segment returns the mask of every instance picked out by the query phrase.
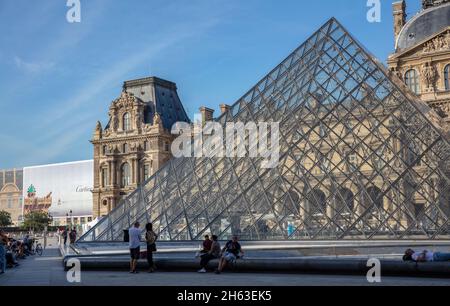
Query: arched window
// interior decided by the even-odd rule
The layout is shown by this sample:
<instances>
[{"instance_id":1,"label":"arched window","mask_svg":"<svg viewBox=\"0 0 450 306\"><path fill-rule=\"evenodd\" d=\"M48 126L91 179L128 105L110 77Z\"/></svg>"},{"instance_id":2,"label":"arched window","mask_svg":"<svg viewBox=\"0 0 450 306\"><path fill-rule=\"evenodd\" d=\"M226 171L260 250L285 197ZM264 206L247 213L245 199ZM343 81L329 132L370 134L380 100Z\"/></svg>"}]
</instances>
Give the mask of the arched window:
<instances>
[{"instance_id":1,"label":"arched window","mask_svg":"<svg viewBox=\"0 0 450 306\"><path fill-rule=\"evenodd\" d=\"M129 113L125 113L123 116L123 130L126 131L130 131L131 129L131 117Z\"/></svg>"},{"instance_id":2,"label":"arched window","mask_svg":"<svg viewBox=\"0 0 450 306\"><path fill-rule=\"evenodd\" d=\"M444 74L445 86L445 90L450 90L450 64L448 65L444 68Z\"/></svg>"},{"instance_id":3,"label":"arched window","mask_svg":"<svg viewBox=\"0 0 450 306\"><path fill-rule=\"evenodd\" d=\"M309 209L315 214L326 214L327 210L327 203L326 196L324 192L317 188L316 188L309 193L307 197L308 199L309 205Z\"/></svg>"},{"instance_id":4,"label":"arched window","mask_svg":"<svg viewBox=\"0 0 450 306\"><path fill-rule=\"evenodd\" d=\"M346 188L341 188L337 194L336 195L336 209L338 213L342 215L352 213L354 209L354 195L352 191Z\"/></svg>"},{"instance_id":5,"label":"arched window","mask_svg":"<svg viewBox=\"0 0 450 306\"><path fill-rule=\"evenodd\" d=\"M128 163L124 163L121 168L121 182L122 187L125 187L130 185L131 183L131 178L130 167Z\"/></svg>"},{"instance_id":6,"label":"arched window","mask_svg":"<svg viewBox=\"0 0 450 306\"><path fill-rule=\"evenodd\" d=\"M405 80L406 84L415 94L419 94L420 92L419 79L417 71L414 69L409 69L405 74Z\"/></svg>"}]
</instances>

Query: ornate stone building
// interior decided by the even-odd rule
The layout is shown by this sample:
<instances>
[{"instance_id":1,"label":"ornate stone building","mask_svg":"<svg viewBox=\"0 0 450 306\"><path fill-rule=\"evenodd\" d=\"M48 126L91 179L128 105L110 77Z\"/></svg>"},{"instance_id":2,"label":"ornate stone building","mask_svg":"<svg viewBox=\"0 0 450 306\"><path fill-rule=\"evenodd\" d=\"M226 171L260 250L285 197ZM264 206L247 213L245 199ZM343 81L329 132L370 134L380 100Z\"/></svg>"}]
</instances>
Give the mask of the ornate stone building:
<instances>
[{"instance_id":1,"label":"ornate stone building","mask_svg":"<svg viewBox=\"0 0 450 306\"><path fill-rule=\"evenodd\" d=\"M11 220L16 227L22 219L22 208L23 200L22 196L23 174L23 170L15 169L13 170L0 170L0 211L5 211L11 214Z\"/></svg>"},{"instance_id":2,"label":"ornate stone building","mask_svg":"<svg viewBox=\"0 0 450 306\"><path fill-rule=\"evenodd\" d=\"M94 146L94 169L93 212L94 217L105 216L114 209L122 197L132 192L153 174L166 162L171 158L170 146L173 138L170 132L173 124L180 121L189 122L189 119L178 96L176 84L154 77L125 81L120 97L112 102L109 111L109 121L105 128L98 122L91 142Z\"/></svg>"},{"instance_id":3,"label":"ornate stone building","mask_svg":"<svg viewBox=\"0 0 450 306\"><path fill-rule=\"evenodd\" d=\"M406 2L404 0L393 3L395 46L395 52L388 58L388 66L411 90L432 107L450 124L450 0L422 0L422 10L408 21L406 14Z\"/></svg>"}]
</instances>

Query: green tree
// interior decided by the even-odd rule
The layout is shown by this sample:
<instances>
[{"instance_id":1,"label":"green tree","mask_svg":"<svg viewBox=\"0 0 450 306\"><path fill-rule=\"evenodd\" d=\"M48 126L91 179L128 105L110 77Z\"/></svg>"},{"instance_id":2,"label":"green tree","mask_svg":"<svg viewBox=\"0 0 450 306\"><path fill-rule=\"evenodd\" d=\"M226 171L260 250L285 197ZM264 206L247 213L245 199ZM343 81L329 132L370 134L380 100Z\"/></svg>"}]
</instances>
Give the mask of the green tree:
<instances>
[{"instance_id":1,"label":"green tree","mask_svg":"<svg viewBox=\"0 0 450 306\"><path fill-rule=\"evenodd\" d=\"M41 231L52 222L52 220L48 213L40 211L34 211L27 213L24 218L23 228L35 231Z\"/></svg>"},{"instance_id":2,"label":"green tree","mask_svg":"<svg viewBox=\"0 0 450 306\"><path fill-rule=\"evenodd\" d=\"M12 225L11 214L8 212L4 211L0 211L0 226L2 227L6 227Z\"/></svg>"}]
</instances>

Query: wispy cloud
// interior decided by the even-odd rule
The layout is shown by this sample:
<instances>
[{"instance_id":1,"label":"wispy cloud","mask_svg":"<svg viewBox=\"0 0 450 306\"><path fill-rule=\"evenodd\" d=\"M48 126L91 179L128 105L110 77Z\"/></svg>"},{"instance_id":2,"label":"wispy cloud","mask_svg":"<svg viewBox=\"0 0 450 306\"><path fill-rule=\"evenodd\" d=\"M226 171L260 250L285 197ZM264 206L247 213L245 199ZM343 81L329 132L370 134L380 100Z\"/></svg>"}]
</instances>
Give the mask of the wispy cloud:
<instances>
[{"instance_id":1,"label":"wispy cloud","mask_svg":"<svg viewBox=\"0 0 450 306\"><path fill-rule=\"evenodd\" d=\"M14 56L14 62L17 68L23 72L35 74L44 72L50 70L55 67L55 63L53 62L39 62L27 61L18 56Z\"/></svg>"},{"instance_id":2,"label":"wispy cloud","mask_svg":"<svg viewBox=\"0 0 450 306\"><path fill-rule=\"evenodd\" d=\"M42 117L49 119L43 122L44 125L50 125L55 121L74 113L74 110L81 108L95 100L96 96L103 92L105 88L123 81L127 74L140 66L149 64L154 57L177 44L181 44L187 39L194 35L198 35L217 24L220 20L212 18L202 23L190 27L186 27L182 30L170 31L161 35L162 39L143 48L137 48L139 51L129 55L124 58L87 82L85 86L78 89L78 92L71 94L71 98L67 99L68 102L64 103L64 107L57 108L57 109ZM82 118L87 114L80 112L78 113Z\"/></svg>"},{"instance_id":3,"label":"wispy cloud","mask_svg":"<svg viewBox=\"0 0 450 306\"><path fill-rule=\"evenodd\" d=\"M45 96L47 112L41 108L36 116L39 120L30 119L29 125L33 125L33 139L0 136L0 140L4 143L9 143L9 156L15 156L15 164L24 165L53 162L64 157L70 148L86 141L86 148L89 148L88 140L94 127L99 115L85 110L90 108L93 103L97 103L98 96L103 96L114 88L141 67L151 65L154 61L172 48L189 43L191 38L201 35L225 20L222 16L211 14L201 19L179 20L154 32L144 33L133 44L133 48L129 48L130 52L123 55L107 65L101 66L93 73L86 73L82 81L54 101L50 101L52 95ZM65 31L60 32L59 38L52 43L31 56L15 55L13 59L13 64L22 71L29 73L31 77L18 82L22 87L24 83L33 84L38 77L48 79L48 73L55 69L62 70L61 63L70 48L81 43L95 27L94 22L81 31L77 31L72 35L66 35ZM100 7L105 3L101 1L96 4ZM103 22L99 17L98 22ZM102 115L106 114L106 109Z\"/></svg>"}]
</instances>

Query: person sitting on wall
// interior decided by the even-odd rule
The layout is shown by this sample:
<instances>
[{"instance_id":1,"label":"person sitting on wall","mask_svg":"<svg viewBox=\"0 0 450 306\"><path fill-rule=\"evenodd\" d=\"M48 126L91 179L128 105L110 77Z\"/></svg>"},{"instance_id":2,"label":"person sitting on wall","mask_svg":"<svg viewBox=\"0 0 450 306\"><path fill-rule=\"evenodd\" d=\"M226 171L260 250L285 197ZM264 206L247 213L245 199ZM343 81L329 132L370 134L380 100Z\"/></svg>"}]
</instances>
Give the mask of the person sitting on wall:
<instances>
[{"instance_id":1,"label":"person sitting on wall","mask_svg":"<svg viewBox=\"0 0 450 306\"><path fill-rule=\"evenodd\" d=\"M222 251L223 254L219 262L219 265L215 272L216 274L220 274L223 270L229 263L233 263L239 258L243 258L244 254L244 253L238 241L238 237L236 235L232 237L232 240L228 241Z\"/></svg>"},{"instance_id":2,"label":"person sitting on wall","mask_svg":"<svg viewBox=\"0 0 450 306\"><path fill-rule=\"evenodd\" d=\"M200 257L204 255L209 253L211 249L213 242L210 238L209 235L207 235L204 237L205 239L202 244L202 250L196 254L196 257Z\"/></svg>"},{"instance_id":3,"label":"person sitting on wall","mask_svg":"<svg viewBox=\"0 0 450 306\"><path fill-rule=\"evenodd\" d=\"M411 249L407 249L404 254L403 259L404 261L425 262L446 262L450 261L450 253L434 252L430 252L432 251L425 250L419 253Z\"/></svg>"},{"instance_id":4,"label":"person sitting on wall","mask_svg":"<svg viewBox=\"0 0 450 306\"><path fill-rule=\"evenodd\" d=\"M207 273L206 268L209 262L213 259L215 259L220 257L221 249L219 241L218 243L218 238L215 234L212 237L212 244L209 252L202 255L200 264L201 268L198 272L201 273Z\"/></svg>"}]
</instances>

